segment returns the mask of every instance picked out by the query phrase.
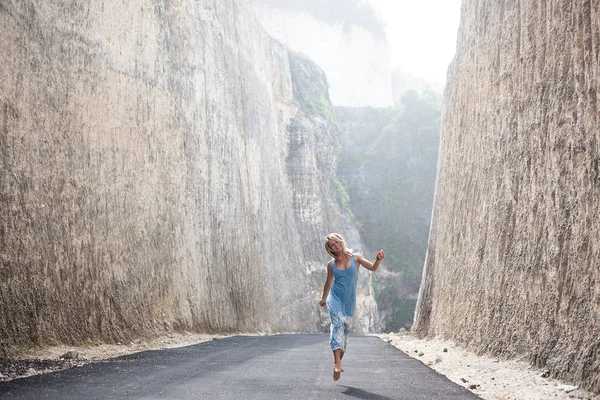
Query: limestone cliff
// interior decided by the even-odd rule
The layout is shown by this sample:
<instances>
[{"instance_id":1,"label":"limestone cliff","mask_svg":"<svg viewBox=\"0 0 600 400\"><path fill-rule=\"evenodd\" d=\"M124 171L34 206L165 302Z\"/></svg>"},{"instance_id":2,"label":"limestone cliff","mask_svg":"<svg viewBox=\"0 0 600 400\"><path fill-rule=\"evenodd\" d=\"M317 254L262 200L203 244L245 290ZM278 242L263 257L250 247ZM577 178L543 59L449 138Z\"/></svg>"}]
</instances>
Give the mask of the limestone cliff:
<instances>
[{"instance_id":1,"label":"limestone cliff","mask_svg":"<svg viewBox=\"0 0 600 400\"><path fill-rule=\"evenodd\" d=\"M533 363L550 371L553 376L579 383L590 389L600 390L600 222L599 115L598 111L600 35L600 2L557 0L547 2L464 0L456 57L450 68L442 122L440 154L428 251L414 329L421 335L444 335L480 351L509 356L528 355Z\"/></svg>"},{"instance_id":2,"label":"limestone cliff","mask_svg":"<svg viewBox=\"0 0 600 400\"><path fill-rule=\"evenodd\" d=\"M326 121L305 111L295 99L288 50L267 36L244 1L71 1L8 0L0 3L0 294L0 352L35 343L75 342L93 339L118 340L172 330L227 332L315 331L322 329L323 317L317 303L327 256L322 247L323 236L331 230L358 237L338 210L329 177L335 170L335 153L328 135L335 130ZM368 285L362 285L367 306L357 326L371 330L374 308Z\"/></svg>"},{"instance_id":3,"label":"limestone cliff","mask_svg":"<svg viewBox=\"0 0 600 400\"><path fill-rule=\"evenodd\" d=\"M316 62L326 73L329 81L331 100L335 106L359 107L363 106L384 107L393 105L391 81L390 50L384 34L378 34L368 27L352 21L325 20L323 16L304 10L301 2L297 2L298 6L294 8L284 6L289 2L281 0L270 1L266 4L260 0L254 0L254 10L259 20L271 35L295 51L305 54ZM326 1L319 9L327 9ZM336 10L330 10L329 14L335 14Z\"/></svg>"}]
</instances>

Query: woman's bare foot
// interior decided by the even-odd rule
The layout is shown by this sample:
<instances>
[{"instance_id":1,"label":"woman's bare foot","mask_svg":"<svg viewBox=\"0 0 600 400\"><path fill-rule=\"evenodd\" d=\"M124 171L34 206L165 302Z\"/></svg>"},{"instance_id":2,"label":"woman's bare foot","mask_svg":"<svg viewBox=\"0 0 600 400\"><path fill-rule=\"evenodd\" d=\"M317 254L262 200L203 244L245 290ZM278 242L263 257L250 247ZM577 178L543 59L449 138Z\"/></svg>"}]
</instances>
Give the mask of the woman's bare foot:
<instances>
[{"instance_id":1,"label":"woman's bare foot","mask_svg":"<svg viewBox=\"0 0 600 400\"><path fill-rule=\"evenodd\" d=\"M336 381L340 379L341 375L341 373L334 368L333 373L333 380Z\"/></svg>"},{"instance_id":2,"label":"woman's bare foot","mask_svg":"<svg viewBox=\"0 0 600 400\"><path fill-rule=\"evenodd\" d=\"M344 372L344 370L341 366L341 364L334 364L333 378L335 382L336 381L339 380L341 376L341 372Z\"/></svg>"}]
</instances>

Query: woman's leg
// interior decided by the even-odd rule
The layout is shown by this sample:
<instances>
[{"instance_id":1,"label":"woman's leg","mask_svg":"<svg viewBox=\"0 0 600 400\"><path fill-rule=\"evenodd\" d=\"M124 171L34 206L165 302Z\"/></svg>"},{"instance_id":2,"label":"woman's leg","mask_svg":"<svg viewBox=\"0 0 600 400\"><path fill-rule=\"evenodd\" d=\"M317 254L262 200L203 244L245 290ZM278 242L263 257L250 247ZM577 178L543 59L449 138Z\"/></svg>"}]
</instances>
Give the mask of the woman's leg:
<instances>
[{"instance_id":1,"label":"woman's leg","mask_svg":"<svg viewBox=\"0 0 600 400\"><path fill-rule=\"evenodd\" d=\"M344 324L341 318L341 308L339 302L330 297L327 302L327 305L331 320L330 335L330 344L334 357L333 379L337 381L340 377L340 373L343 372L343 368L341 367L342 347L344 344Z\"/></svg>"},{"instance_id":2,"label":"woman's leg","mask_svg":"<svg viewBox=\"0 0 600 400\"><path fill-rule=\"evenodd\" d=\"M339 349L334 350L334 380L338 380L340 376L341 372L344 372L341 362L346 351L348 339L349 332L352 325L352 317L342 317L344 318L339 318L341 323L340 333L338 333ZM340 371L337 374L337 379L336 376L336 371Z\"/></svg>"},{"instance_id":3,"label":"woman's leg","mask_svg":"<svg viewBox=\"0 0 600 400\"><path fill-rule=\"evenodd\" d=\"M352 318L348 317L343 319L342 324L343 322L343 339L340 344L341 346L342 356L346 351L348 340L348 335L349 335L352 324Z\"/></svg>"},{"instance_id":4,"label":"woman's leg","mask_svg":"<svg viewBox=\"0 0 600 400\"><path fill-rule=\"evenodd\" d=\"M345 371L341 368L341 362L342 354L343 354L340 349L337 349L333 351L334 357L334 367L337 372L341 372Z\"/></svg>"},{"instance_id":5,"label":"woman's leg","mask_svg":"<svg viewBox=\"0 0 600 400\"><path fill-rule=\"evenodd\" d=\"M341 372L345 372L341 365L341 359L343 355L341 349L337 349L333 351L334 359L333 377L334 381L335 381L339 380L341 376Z\"/></svg>"}]
</instances>

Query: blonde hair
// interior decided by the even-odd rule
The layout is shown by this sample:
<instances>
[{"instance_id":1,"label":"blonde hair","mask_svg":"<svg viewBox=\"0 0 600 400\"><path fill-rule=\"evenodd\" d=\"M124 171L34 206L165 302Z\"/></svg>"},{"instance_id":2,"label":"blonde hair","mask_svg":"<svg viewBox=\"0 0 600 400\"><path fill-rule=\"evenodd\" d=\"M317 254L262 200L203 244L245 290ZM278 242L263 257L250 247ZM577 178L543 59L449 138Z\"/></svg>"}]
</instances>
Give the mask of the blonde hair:
<instances>
[{"instance_id":1,"label":"blonde hair","mask_svg":"<svg viewBox=\"0 0 600 400\"><path fill-rule=\"evenodd\" d=\"M325 248L328 253L333 257L335 258L336 254L333 252L328 243L329 240L333 240L338 242L342 244L342 250L343 254L348 254L352 253L352 249L349 249L344 239L340 234L336 233L331 233L326 236L325 241Z\"/></svg>"}]
</instances>

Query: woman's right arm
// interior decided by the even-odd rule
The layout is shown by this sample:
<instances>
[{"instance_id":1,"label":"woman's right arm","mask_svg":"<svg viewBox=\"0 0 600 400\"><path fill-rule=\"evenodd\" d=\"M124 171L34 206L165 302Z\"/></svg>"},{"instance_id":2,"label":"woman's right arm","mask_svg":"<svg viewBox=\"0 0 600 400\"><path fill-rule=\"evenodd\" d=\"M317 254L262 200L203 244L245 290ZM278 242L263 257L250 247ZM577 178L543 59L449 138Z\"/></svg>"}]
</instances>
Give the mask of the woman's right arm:
<instances>
[{"instance_id":1,"label":"woman's right arm","mask_svg":"<svg viewBox=\"0 0 600 400\"><path fill-rule=\"evenodd\" d=\"M332 262L330 261L327 265L327 277L325 282L323 291L323 295L319 303L322 308L326 305L326 301L330 290L333 283L334 277L332 269Z\"/></svg>"}]
</instances>

